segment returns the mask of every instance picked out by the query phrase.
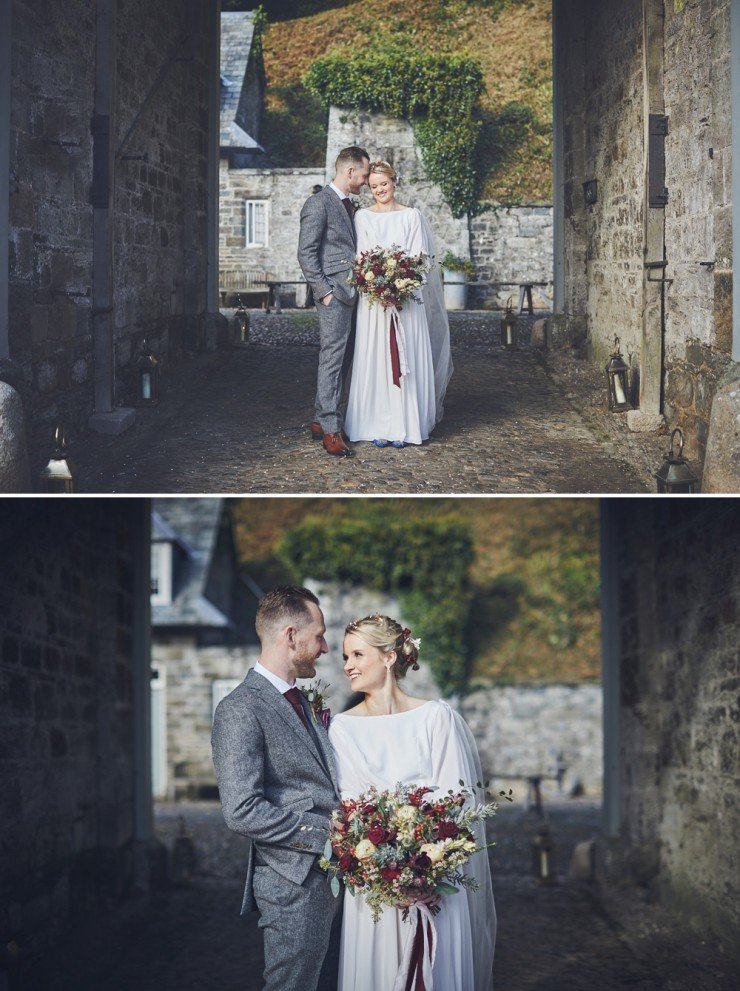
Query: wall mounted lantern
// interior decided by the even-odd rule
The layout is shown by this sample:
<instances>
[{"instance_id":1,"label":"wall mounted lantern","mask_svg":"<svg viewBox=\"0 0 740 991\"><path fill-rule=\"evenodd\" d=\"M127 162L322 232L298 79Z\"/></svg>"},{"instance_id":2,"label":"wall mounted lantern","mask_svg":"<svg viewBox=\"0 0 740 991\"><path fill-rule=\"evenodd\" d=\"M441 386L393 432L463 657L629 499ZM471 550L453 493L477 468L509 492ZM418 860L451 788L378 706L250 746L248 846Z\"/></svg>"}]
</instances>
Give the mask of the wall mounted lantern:
<instances>
[{"instance_id":1,"label":"wall mounted lantern","mask_svg":"<svg viewBox=\"0 0 740 991\"><path fill-rule=\"evenodd\" d=\"M619 347L620 343L619 337L615 335L614 349L605 367L605 371L607 383L608 407L611 411L620 411L631 409L632 405L629 399L629 368L622 355Z\"/></svg>"},{"instance_id":2,"label":"wall mounted lantern","mask_svg":"<svg viewBox=\"0 0 740 991\"><path fill-rule=\"evenodd\" d=\"M66 441L63 427L60 423L56 428L54 437L55 447L49 461L40 474L40 479L44 486L45 491L51 494L72 494L74 490L74 478L71 464L68 459Z\"/></svg>"},{"instance_id":3,"label":"wall mounted lantern","mask_svg":"<svg viewBox=\"0 0 740 991\"><path fill-rule=\"evenodd\" d=\"M598 196L598 179L592 179L583 183L584 202L586 206L597 204Z\"/></svg>"},{"instance_id":4,"label":"wall mounted lantern","mask_svg":"<svg viewBox=\"0 0 740 991\"><path fill-rule=\"evenodd\" d=\"M682 431L678 427L671 432L669 452L663 464L654 476L657 481L657 492L668 494L692 494L698 492L698 478L692 471L682 453L684 440ZM677 434L679 438L678 452L674 452L674 439Z\"/></svg>"}]
</instances>

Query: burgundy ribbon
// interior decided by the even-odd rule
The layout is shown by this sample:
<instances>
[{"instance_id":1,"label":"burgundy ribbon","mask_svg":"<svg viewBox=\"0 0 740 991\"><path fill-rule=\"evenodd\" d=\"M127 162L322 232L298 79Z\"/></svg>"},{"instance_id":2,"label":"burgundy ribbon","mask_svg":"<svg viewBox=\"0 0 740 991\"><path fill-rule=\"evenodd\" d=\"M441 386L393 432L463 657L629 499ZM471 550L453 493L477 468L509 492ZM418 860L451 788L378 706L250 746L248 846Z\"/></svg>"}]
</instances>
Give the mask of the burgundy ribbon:
<instances>
[{"instance_id":1,"label":"burgundy ribbon","mask_svg":"<svg viewBox=\"0 0 740 991\"><path fill-rule=\"evenodd\" d=\"M390 349L392 373L393 384L400 388L401 375L400 360L396 333L397 317L395 311L392 311L390 325Z\"/></svg>"},{"instance_id":2,"label":"burgundy ribbon","mask_svg":"<svg viewBox=\"0 0 740 991\"><path fill-rule=\"evenodd\" d=\"M424 943L424 933L423 928L426 924L429 928L429 938L430 944L432 939L431 928L426 918L419 912L416 929L413 939L413 945L409 969L407 974L406 983L404 991L427 991L424 980L423 973Z\"/></svg>"}]
</instances>

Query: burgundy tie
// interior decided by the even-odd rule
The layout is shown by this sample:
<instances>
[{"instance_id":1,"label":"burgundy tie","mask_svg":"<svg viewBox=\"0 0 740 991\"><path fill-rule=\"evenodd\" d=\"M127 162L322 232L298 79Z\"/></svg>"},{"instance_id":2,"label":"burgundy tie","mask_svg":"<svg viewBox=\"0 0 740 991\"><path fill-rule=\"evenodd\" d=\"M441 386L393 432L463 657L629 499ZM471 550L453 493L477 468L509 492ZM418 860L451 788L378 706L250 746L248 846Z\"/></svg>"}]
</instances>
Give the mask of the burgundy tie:
<instances>
[{"instance_id":1,"label":"burgundy tie","mask_svg":"<svg viewBox=\"0 0 740 991\"><path fill-rule=\"evenodd\" d=\"M342 202L354 227L354 214L355 212L354 207L349 197L344 197Z\"/></svg>"},{"instance_id":2,"label":"burgundy tie","mask_svg":"<svg viewBox=\"0 0 740 991\"><path fill-rule=\"evenodd\" d=\"M304 709L301 703L300 692L296 687L292 687L288 691L284 693L284 696L289 702L300 718L306 729L308 729L308 725Z\"/></svg>"}]
</instances>

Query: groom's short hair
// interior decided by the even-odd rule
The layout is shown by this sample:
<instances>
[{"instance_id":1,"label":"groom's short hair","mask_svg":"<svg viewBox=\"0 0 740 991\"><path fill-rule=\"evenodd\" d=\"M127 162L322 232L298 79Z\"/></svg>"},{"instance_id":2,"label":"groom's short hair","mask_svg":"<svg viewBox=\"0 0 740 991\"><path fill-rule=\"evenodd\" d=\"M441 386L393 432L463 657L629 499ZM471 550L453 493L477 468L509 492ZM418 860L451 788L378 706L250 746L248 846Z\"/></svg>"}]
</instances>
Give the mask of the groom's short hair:
<instances>
[{"instance_id":1,"label":"groom's short hair","mask_svg":"<svg viewBox=\"0 0 740 991\"><path fill-rule=\"evenodd\" d=\"M312 619L308 605L309 601L319 606L318 598L309 590L304 587L294 586L279 586L264 595L258 604L255 622L256 631L261 643L265 643L265 638L273 631L288 625L302 626Z\"/></svg>"},{"instance_id":2,"label":"groom's short hair","mask_svg":"<svg viewBox=\"0 0 740 991\"><path fill-rule=\"evenodd\" d=\"M369 154L364 148L357 146L350 146L341 150L338 155L335 164L336 173L351 165L356 165L361 167L365 159L370 160Z\"/></svg>"}]
</instances>

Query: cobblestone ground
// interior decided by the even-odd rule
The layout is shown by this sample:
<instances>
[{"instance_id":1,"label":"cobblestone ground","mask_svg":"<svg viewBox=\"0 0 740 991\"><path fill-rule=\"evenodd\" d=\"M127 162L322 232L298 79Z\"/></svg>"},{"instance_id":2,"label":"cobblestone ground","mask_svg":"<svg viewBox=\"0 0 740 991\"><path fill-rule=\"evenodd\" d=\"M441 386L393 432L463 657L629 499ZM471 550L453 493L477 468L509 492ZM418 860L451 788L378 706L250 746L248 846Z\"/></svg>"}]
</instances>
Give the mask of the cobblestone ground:
<instances>
[{"instance_id":1,"label":"cobblestone ground","mask_svg":"<svg viewBox=\"0 0 740 991\"><path fill-rule=\"evenodd\" d=\"M617 991L628 988L640 991L728 991L736 986L719 950L677 929L655 909L623 892L617 917L607 915L587 884L566 880L567 866L574 844L598 831L599 809L592 801L581 800L550 804L548 811L557 847L560 884L543 888L530 875L530 843L540 820L511 806L501 809L493 831L497 845L492 855L499 924L495 969L496 991ZM22 962L11 976L10 991L257 991L261 988L262 946L255 916L239 917L244 861L244 840L226 830L217 803L183 804L158 807L157 835L171 848L182 816L197 851L192 879L144 901L133 902L61 937L44 958Z\"/></svg>"},{"instance_id":2,"label":"cobblestone ground","mask_svg":"<svg viewBox=\"0 0 740 991\"><path fill-rule=\"evenodd\" d=\"M402 450L377 449L370 443L356 444L354 459L334 459L309 438L318 356L315 326L309 314L260 317L249 347L187 359L165 381L162 401L157 408L139 410L135 426L120 438L107 438L89 433L73 439L71 454L79 468L79 492L155 493L619 493L648 491L650 479L632 451L624 424L610 434L576 405L572 382L560 383L549 373L544 356L525 347L511 352L498 346L498 319L481 313L455 318L452 337L455 372L447 395L445 416L427 444Z\"/></svg>"}]
</instances>

